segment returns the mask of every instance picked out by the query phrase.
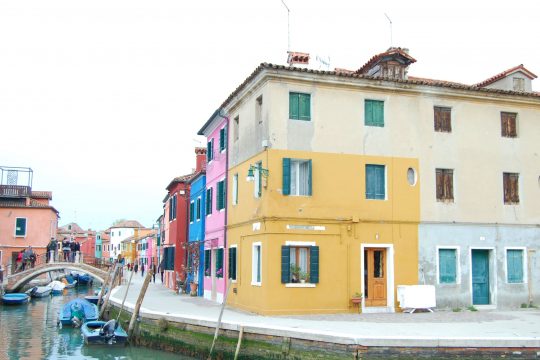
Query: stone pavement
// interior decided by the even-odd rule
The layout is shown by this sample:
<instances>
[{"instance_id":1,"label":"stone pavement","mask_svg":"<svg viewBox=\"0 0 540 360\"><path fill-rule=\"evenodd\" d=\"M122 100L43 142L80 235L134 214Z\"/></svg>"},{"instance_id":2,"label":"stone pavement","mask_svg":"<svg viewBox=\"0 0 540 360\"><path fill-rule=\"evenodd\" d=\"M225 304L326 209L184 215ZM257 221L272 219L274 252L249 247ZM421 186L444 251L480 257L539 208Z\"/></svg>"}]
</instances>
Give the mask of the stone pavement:
<instances>
[{"instance_id":1,"label":"stone pavement","mask_svg":"<svg viewBox=\"0 0 540 360\"><path fill-rule=\"evenodd\" d=\"M226 307L222 321L222 328L236 330L243 326L245 331L266 335L280 336L342 344L354 344L364 346L455 347L531 347L540 348L540 309L517 309L513 311L488 310L475 312L465 311L460 312L438 311L432 313L354 314L316 315L276 316L264 316ZM164 317L170 321L215 327L219 316L221 305L198 297L191 297L187 295L178 295L161 284L156 275L157 282L150 284L141 308L141 316L153 319ZM133 309L141 287L143 278L138 274L134 275L125 304L126 308ZM119 306L124 296L126 285L114 288L110 301ZM129 280L129 272L125 272L125 278Z\"/></svg>"}]
</instances>

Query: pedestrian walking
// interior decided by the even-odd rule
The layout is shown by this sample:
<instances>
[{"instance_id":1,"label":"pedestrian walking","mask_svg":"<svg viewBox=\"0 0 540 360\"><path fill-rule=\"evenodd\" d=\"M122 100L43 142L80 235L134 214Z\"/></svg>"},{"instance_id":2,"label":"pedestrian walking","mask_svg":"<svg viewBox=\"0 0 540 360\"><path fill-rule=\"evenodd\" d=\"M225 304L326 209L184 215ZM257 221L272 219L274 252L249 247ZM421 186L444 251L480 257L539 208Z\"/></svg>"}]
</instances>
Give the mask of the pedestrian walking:
<instances>
[{"instance_id":1,"label":"pedestrian walking","mask_svg":"<svg viewBox=\"0 0 540 360\"><path fill-rule=\"evenodd\" d=\"M162 285L164 282L164 273L163 262L162 262L159 267L160 271Z\"/></svg>"},{"instance_id":2,"label":"pedestrian walking","mask_svg":"<svg viewBox=\"0 0 540 360\"><path fill-rule=\"evenodd\" d=\"M138 271L138 265L139 264L135 263L134 268L135 273L139 272Z\"/></svg>"},{"instance_id":3,"label":"pedestrian walking","mask_svg":"<svg viewBox=\"0 0 540 360\"><path fill-rule=\"evenodd\" d=\"M155 284L156 268L155 263L152 263L152 273L153 281Z\"/></svg>"}]
</instances>

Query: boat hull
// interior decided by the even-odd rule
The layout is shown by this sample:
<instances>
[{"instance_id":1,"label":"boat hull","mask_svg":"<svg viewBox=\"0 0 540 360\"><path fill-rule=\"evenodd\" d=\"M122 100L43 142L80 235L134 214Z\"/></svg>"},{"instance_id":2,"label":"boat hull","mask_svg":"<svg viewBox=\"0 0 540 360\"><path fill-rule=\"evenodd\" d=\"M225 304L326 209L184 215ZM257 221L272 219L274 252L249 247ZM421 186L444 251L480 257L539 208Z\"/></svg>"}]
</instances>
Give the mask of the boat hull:
<instances>
[{"instance_id":1,"label":"boat hull","mask_svg":"<svg viewBox=\"0 0 540 360\"><path fill-rule=\"evenodd\" d=\"M31 296L33 298L42 298L50 296L51 292L52 292L52 288L47 286L38 286L27 291L27 294Z\"/></svg>"},{"instance_id":2,"label":"boat hull","mask_svg":"<svg viewBox=\"0 0 540 360\"><path fill-rule=\"evenodd\" d=\"M114 330L114 336L110 337L99 333L101 329L106 323L105 321L89 321L84 324L81 328L81 332L83 336L85 344L91 345L92 344L123 344L127 342L128 336L124 329L119 326L119 327Z\"/></svg>"},{"instance_id":3,"label":"boat hull","mask_svg":"<svg viewBox=\"0 0 540 360\"><path fill-rule=\"evenodd\" d=\"M28 303L30 298L27 294L21 293L13 293L11 294L6 294L2 296L2 300L3 304L8 305L19 305Z\"/></svg>"},{"instance_id":4,"label":"boat hull","mask_svg":"<svg viewBox=\"0 0 540 360\"><path fill-rule=\"evenodd\" d=\"M89 301L91 303L98 305L99 296L85 296L85 300Z\"/></svg>"},{"instance_id":5,"label":"boat hull","mask_svg":"<svg viewBox=\"0 0 540 360\"><path fill-rule=\"evenodd\" d=\"M78 317L81 322L94 321L98 319L98 309L96 305L91 303L86 300L82 299L75 299L65 304L59 316L59 320L63 325L72 326L74 317Z\"/></svg>"}]
</instances>

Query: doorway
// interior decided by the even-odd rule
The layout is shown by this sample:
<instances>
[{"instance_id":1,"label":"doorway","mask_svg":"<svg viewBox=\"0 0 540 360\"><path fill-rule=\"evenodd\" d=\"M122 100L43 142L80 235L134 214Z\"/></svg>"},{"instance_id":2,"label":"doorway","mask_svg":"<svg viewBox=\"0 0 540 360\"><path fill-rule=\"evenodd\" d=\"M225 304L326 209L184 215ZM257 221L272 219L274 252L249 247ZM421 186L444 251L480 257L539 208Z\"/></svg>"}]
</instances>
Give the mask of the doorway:
<instances>
[{"instance_id":1,"label":"doorway","mask_svg":"<svg viewBox=\"0 0 540 360\"><path fill-rule=\"evenodd\" d=\"M216 294L217 281L216 266L215 266L217 258L217 249L212 247L211 252L211 300L216 301L217 293Z\"/></svg>"},{"instance_id":2,"label":"doorway","mask_svg":"<svg viewBox=\"0 0 540 360\"><path fill-rule=\"evenodd\" d=\"M388 302L387 291L388 274L387 257L387 248L365 248L364 251L364 303L365 307L387 306Z\"/></svg>"},{"instance_id":3,"label":"doorway","mask_svg":"<svg viewBox=\"0 0 540 360\"><path fill-rule=\"evenodd\" d=\"M489 255L489 250L472 249L471 251L472 273L472 301L473 305L490 305L490 278Z\"/></svg>"}]
</instances>

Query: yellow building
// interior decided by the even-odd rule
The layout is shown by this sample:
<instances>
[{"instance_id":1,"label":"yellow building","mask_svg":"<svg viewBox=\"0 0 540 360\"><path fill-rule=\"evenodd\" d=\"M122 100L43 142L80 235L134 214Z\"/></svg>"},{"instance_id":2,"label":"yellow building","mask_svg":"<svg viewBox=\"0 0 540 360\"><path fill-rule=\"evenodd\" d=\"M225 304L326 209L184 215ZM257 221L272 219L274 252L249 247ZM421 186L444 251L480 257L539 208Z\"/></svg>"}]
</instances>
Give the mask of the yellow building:
<instances>
[{"instance_id":1,"label":"yellow building","mask_svg":"<svg viewBox=\"0 0 540 360\"><path fill-rule=\"evenodd\" d=\"M357 79L321 72L263 64L222 104L222 110L229 115L229 160L227 202L227 224L228 269L232 288L227 300L230 305L264 314L358 312L351 299L357 292L364 295L361 307L363 312L393 312L397 309L396 286L418 284L418 228L420 212L419 162L415 156L393 155L384 120L389 115L381 103L396 91L384 85L374 89L372 80ZM406 66L412 61L404 54L397 54Z\"/></svg>"}]
</instances>

